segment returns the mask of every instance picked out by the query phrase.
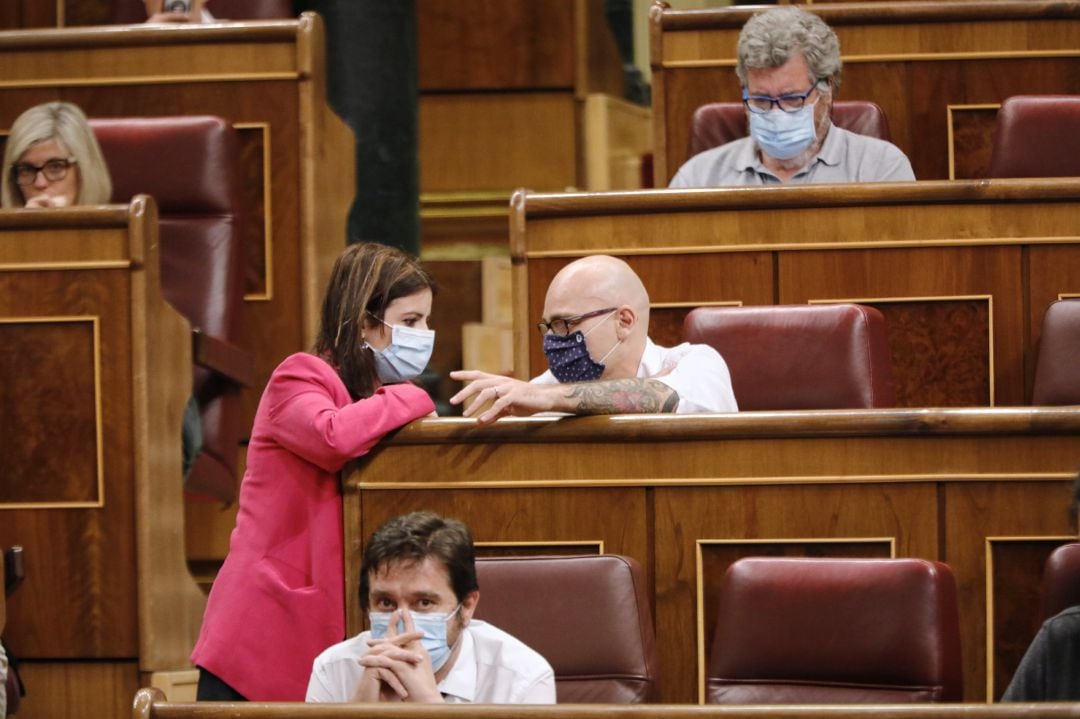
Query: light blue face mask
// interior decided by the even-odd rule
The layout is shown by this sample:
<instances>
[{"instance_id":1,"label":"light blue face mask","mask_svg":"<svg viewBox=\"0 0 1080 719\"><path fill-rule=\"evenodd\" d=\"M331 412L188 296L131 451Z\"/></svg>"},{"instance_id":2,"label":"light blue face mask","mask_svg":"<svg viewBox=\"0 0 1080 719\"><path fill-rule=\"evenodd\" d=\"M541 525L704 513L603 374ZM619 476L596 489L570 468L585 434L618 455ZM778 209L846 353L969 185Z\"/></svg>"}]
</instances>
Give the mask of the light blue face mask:
<instances>
[{"instance_id":1,"label":"light blue face mask","mask_svg":"<svg viewBox=\"0 0 1080 719\"><path fill-rule=\"evenodd\" d=\"M383 350L372 349L377 374L381 382L385 384L399 383L414 379L420 375L426 367L432 354L435 338L435 331L386 324L392 331L391 343Z\"/></svg>"},{"instance_id":2,"label":"light blue face mask","mask_svg":"<svg viewBox=\"0 0 1080 719\"><path fill-rule=\"evenodd\" d=\"M422 645L429 655L431 660L433 671L437 672L448 660L453 650L447 639L449 621L461 608L460 604L451 612L434 612L430 613L410 612L415 629L423 632ZM385 638L392 612L369 612L372 638ZM404 620L398 622L398 633L405 632Z\"/></svg>"},{"instance_id":3,"label":"light blue face mask","mask_svg":"<svg viewBox=\"0 0 1080 719\"><path fill-rule=\"evenodd\" d=\"M779 160L787 160L795 158L811 146L816 136L814 117L816 102L804 106L796 112L788 113L778 108L762 113L750 112L750 133L762 151L770 156Z\"/></svg>"}]
</instances>

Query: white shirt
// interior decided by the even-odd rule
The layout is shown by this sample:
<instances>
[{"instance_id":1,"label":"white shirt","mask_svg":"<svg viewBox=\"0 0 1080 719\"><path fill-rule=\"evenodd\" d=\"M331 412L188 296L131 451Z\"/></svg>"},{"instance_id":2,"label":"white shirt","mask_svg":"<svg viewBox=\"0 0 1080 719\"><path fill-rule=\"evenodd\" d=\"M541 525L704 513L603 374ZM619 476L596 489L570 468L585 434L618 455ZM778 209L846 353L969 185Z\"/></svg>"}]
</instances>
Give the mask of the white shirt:
<instances>
[{"instance_id":1,"label":"white shirt","mask_svg":"<svg viewBox=\"0 0 1080 719\"><path fill-rule=\"evenodd\" d=\"M717 413L738 411L728 368L721 355L709 345L683 343L673 348L667 348L657 345L648 337L636 376L641 379L654 378L678 392L679 403L675 413ZM530 381L540 384L559 384L557 380L549 370ZM670 368L670 372L662 376L655 376Z\"/></svg>"},{"instance_id":2,"label":"white shirt","mask_svg":"<svg viewBox=\"0 0 1080 719\"><path fill-rule=\"evenodd\" d=\"M461 649L449 673L437 686L447 703L520 704L554 704L556 695L553 669L542 656L509 634L484 621L473 619L463 631ZM357 661L371 648L366 644L371 632L365 631L357 636L332 646L319 655L315 660L306 695L306 702L348 702L352 699L364 669Z\"/></svg>"},{"instance_id":3,"label":"white shirt","mask_svg":"<svg viewBox=\"0 0 1080 719\"><path fill-rule=\"evenodd\" d=\"M818 154L802 169L789 179L787 183L834 183L900 181L914 181L915 177L908 159L897 146L880 139L855 133L833 125L827 135ZM782 182L761 161L756 143L748 136L702 152L690 158L678 171L669 184L670 188L684 188L730 186L752 186L774 184Z\"/></svg>"}]
</instances>

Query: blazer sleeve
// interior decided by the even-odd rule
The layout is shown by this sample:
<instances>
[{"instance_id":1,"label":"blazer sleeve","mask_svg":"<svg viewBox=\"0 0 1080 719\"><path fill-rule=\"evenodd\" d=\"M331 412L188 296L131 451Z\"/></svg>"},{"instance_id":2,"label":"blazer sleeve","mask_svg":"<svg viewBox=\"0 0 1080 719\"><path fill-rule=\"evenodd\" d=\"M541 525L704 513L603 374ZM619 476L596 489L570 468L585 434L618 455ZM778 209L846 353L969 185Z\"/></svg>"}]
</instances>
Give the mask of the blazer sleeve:
<instances>
[{"instance_id":1,"label":"blazer sleeve","mask_svg":"<svg viewBox=\"0 0 1080 719\"><path fill-rule=\"evenodd\" d=\"M410 383L382 386L370 397L339 406L334 397L345 393L335 372L319 358L313 358L289 366L289 359L278 368L267 387L271 438L296 455L329 472L339 471L346 462L368 452L385 434L434 411L433 401L424 390ZM311 365L312 361L324 364L325 369Z\"/></svg>"}]
</instances>

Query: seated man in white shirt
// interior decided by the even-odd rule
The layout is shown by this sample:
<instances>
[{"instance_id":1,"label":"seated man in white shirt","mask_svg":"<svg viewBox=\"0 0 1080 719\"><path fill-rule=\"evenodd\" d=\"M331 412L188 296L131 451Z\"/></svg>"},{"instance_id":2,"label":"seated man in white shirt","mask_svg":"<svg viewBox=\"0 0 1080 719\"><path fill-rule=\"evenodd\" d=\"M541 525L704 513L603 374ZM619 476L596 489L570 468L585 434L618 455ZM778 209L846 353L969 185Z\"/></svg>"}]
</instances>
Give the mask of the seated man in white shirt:
<instances>
[{"instance_id":1,"label":"seated man in white shirt","mask_svg":"<svg viewBox=\"0 0 1080 719\"><path fill-rule=\"evenodd\" d=\"M838 37L820 17L796 6L768 9L753 16L742 28L737 45L736 73L741 86L750 135L695 155L682 166L668 185L672 188L765 185L779 183L834 183L915 180L910 161L898 147L884 140L859 134L832 125L831 116L834 97L840 86L841 61Z\"/></svg>"},{"instance_id":2,"label":"seated man in white shirt","mask_svg":"<svg viewBox=\"0 0 1080 719\"><path fill-rule=\"evenodd\" d=\"M371 630L328 648L316 658L306 694L307 702L347 702L488 703L555 704L554 672L542 656L510 635L472 616L480 599L471 534L463 523L427 512L416 512L389 520L377 529L365 546L361 570L360 602L369 615Z\"/></svg>"},{"instance_id":3,"label":"seated man in white shirt","mask_svg":"<svg viewBox=\"0 0 1080 719\"><path fill-rule=\"evenodd\" d=\"M545 412L585 415L635 413L690 413L738 411L729 372L723 358L710 346L684 343L672 348L659 347L648 337L650 297L639 277L625 261L605 255L594 255L571 262L554 277L548 288L540 327L549 370L529 382L477 371L451 371L451 378L469 383L449 401L455 405L476 398L463 412L466 417L476 416L480 424L487 424L505 415L525 416Z\"/></svg>"}]
</instances>

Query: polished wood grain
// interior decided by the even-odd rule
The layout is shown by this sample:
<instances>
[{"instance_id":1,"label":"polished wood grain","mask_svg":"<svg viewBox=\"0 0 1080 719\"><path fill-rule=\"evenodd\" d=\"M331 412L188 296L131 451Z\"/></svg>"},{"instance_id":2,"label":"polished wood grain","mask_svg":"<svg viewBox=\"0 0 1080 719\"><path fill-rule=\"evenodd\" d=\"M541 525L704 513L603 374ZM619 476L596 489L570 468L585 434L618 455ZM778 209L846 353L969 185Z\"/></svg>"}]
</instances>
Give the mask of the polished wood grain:
<instances>
[{"instance_id":1,"label":"polished wood grain","mask_svg":"<svg viewBox=\"0 0 1080 719\"><path fill-rule=\"evenodd\" d=\"M140 686L138 667L134 661L65 662L26 660L19 665L19 673L27 688L27 694L22 700L18 714L19 719L81 719L85 717L123 717L130 706L134 694Z\"/></svg>"},{"instance_id":2,"label":"polished wood grain","mask_svg":"<svg viewBox=\"0 0 1080 719\"><path fill-rule=\"evenodd\" d=\"M881 106L889 120L891 139L909 156L918 179L949 178L949 106L995 104L1015 94L1067 94L1080 92L1077 68L1080 64L1080 5L1075 0L1022 2L1003 0L999 2L877 2L865 4L811 4L806 8L824 18L839 36L844 67L839 98L872 100ZM735 46L739 30L754 11L743 7L687 11L655 8L651 14L651 60L654 88L655 181L664 187L688 155L689 122L695 108L711 101L739 101L739 85L734 72ZM981 138L963 137L963 150L983 154L991 139L984 125Z\"/></svg>"},{"instance_id":3,"label":"polished wood grain","mask_svg":"<svg viewBox=\"0 0 1080 719\"><path fill-rule=\"evenodd\" d=\"M0 393L5 410L0 418L0 452L11 475L0 488L0 503L11 504L39 503L99 503L99 453L96 373L99 369L95 350L97 345L95 317L61 319L28 317L23 320L0 321L0 376L21 379L16 383L6 383ZM66 448L62 454L54 450L59 446Z\"/></svg>"},{"instance_id":4,"label":"polished wood grain","mask_svg":"<svg viewBox=\"0 0 1080 719\"><path fill-rule=\"evenodd\" d=\"M604 552L628 554L641 562L651 578L662 673L662 701L696 702L707 639L715 571L737 556L765 553L916 557L948 562L958 577L967 700L981 700L986 691L987 591L984 544L993 535L1067 535L1071 522L1064 511L1075 470L1080 410L1073 408L1027 408L751 412L726 415L517 418L480 428L468 419L426 419L409 424L345 470L345 546L358 548L381 520L423 507L455 516L472 526L478 539L493 543L604 540ZM993 587L1003 597L994 617L1023 624L1038 610L1008 578L1039 571L1042 557L1010 555L1004 579ZM357 554L346 554L350 628L362 625L356 600ZM1015 639L999 636L1006 657Z\"/></svg>"},{"instance_id":5,"label":"polished wood grain","mask_svg":"<svg viewBox=\"0 0 1080 719\"><path fill-rule=\"evenodd\" d=\"M636 192L542 194L522 191L512 198L511 235L515 273L515 349L518 377L536 376L545 366L540 340L532 326L541 318L547 285L560 268L577 257L601 252L622 257L637 271L649 291L660 335L671 339L684 308L713 303L741 305L864 302L882 309L889 321L893 370L900 406L1020 405L1028 401L1041 314L1058 295L1071 291L1080 272L1080 226L1075 203L1080 202L1080 181L1049 179L861 184Z\"/></svg>"},{"instance_id":6,"label":"polished wood grain","mask_svg":"<svg viewBox=\"0 0 1080 719\"><path fill-rule=\"evenodd\" d=\"M325 105L324 41L320 19L311 13L294 20L213 23L209 25L175 25L51 29L0 33L0 126L7 127L29 105L60 98L78 104L91 116L124 116L210 114L221 116L241 128L243 171L256 219L248 249L246 323L248 346L256 360L256 382L243 392L244 426L250 426L261 389L275 366L288 354L308 347L316 332L318 305L333 259L345 244L345 220L354 186L352 133Z\"/></svg>"},{"instance_id":7,"label":"polished wood grain","mask_svg":"<svg viewBox=\"0 0 1080 719\"><path fill-rule=\"evenodd\" d=\"M577 105L571 93L504 93L495 94L441 94L420 96L419 105L420 186L423 192L476 191L508 191L520 185L560 191L578 185L577 160L579 149L576 123Z\"/></svg>"},{"instance_id":8,"label":"polished wood grain","mask_svg":"<svg viewBox=\"0 0 1080 719\"><path fill-rule=\"evenodd\" d=\"M131 683L110 673L93 674L107 662L130 664L130 671L184 668L200 623L204 599L186 569L183 542L183 498L179 440L181 419L190 391L191 341L188 323L161 297L156 209L151 199L138 195L128 207L73 208L44 212L22 210L0 211L0 323L53 320L61 332L36 339L55 343L56 357L40 361L47 373L5 374L11 400L31 403L49 416L88 398L65 395L77 386L96 388L99 467L90 502L73 502L60 491L41 491L81 477L86 441L76 431L63 438L37 431L33 422L7 428L20 452L5 452L0 507L0 546L23 545L27 578L8 605L7 643L27 662L54 662L62 696L43 698L46 706L61 707L35 716L67 716L59 710L77 712L81 701L92 707L130 693ZM95 337L73 336L62 329L83 317L95 317ZM74 688L83 669L94 677L85 683L105 682L85 698ZM31 502L10 501L28 498L14 483L36 481L42 486ZM94 715L115 715L123 703ZM41 471L57 472L58 477L41 477ZM38 236L53 240L37 245Z\"/></svg>"},{"instance_id":9,"label":"polished wood grain","mask_svg":"<svg viewBox=\"0 0 1080 719\"><path fill-rule=\"evenodd\" d=\"M563 88L573 87L575 54L566 42L573 37L575 3L571 0L478 0L465 4L451 0L426 0L416 5L418 72L421 91Z\"/></svg>"},{"instance_id":10,"label":"polished wood grain","mask_svg":"<svg viewBox=\"0 0 1080 719\"><path fill-rule=\"evenodd\" d=\"M287 717L300 717L344 719L361 715L375 719L425 719L432 716L461 717L479 717L483 719L596 719L616 717L631 719L886 719L1017 719L1035 717L1058 719L1080 716L1080 707L1072 703L1016 704L936 704L882 705L698 706L652 704L628 705L583 704L550 706L522 705L455 705L434 706L405 703L380 703L361 707L345 704L252 703L166 703L160 690L144 689L135 696L132 719L186 719L196 717L207 719L283 719Z\"/></svg>"}]
</instances>

